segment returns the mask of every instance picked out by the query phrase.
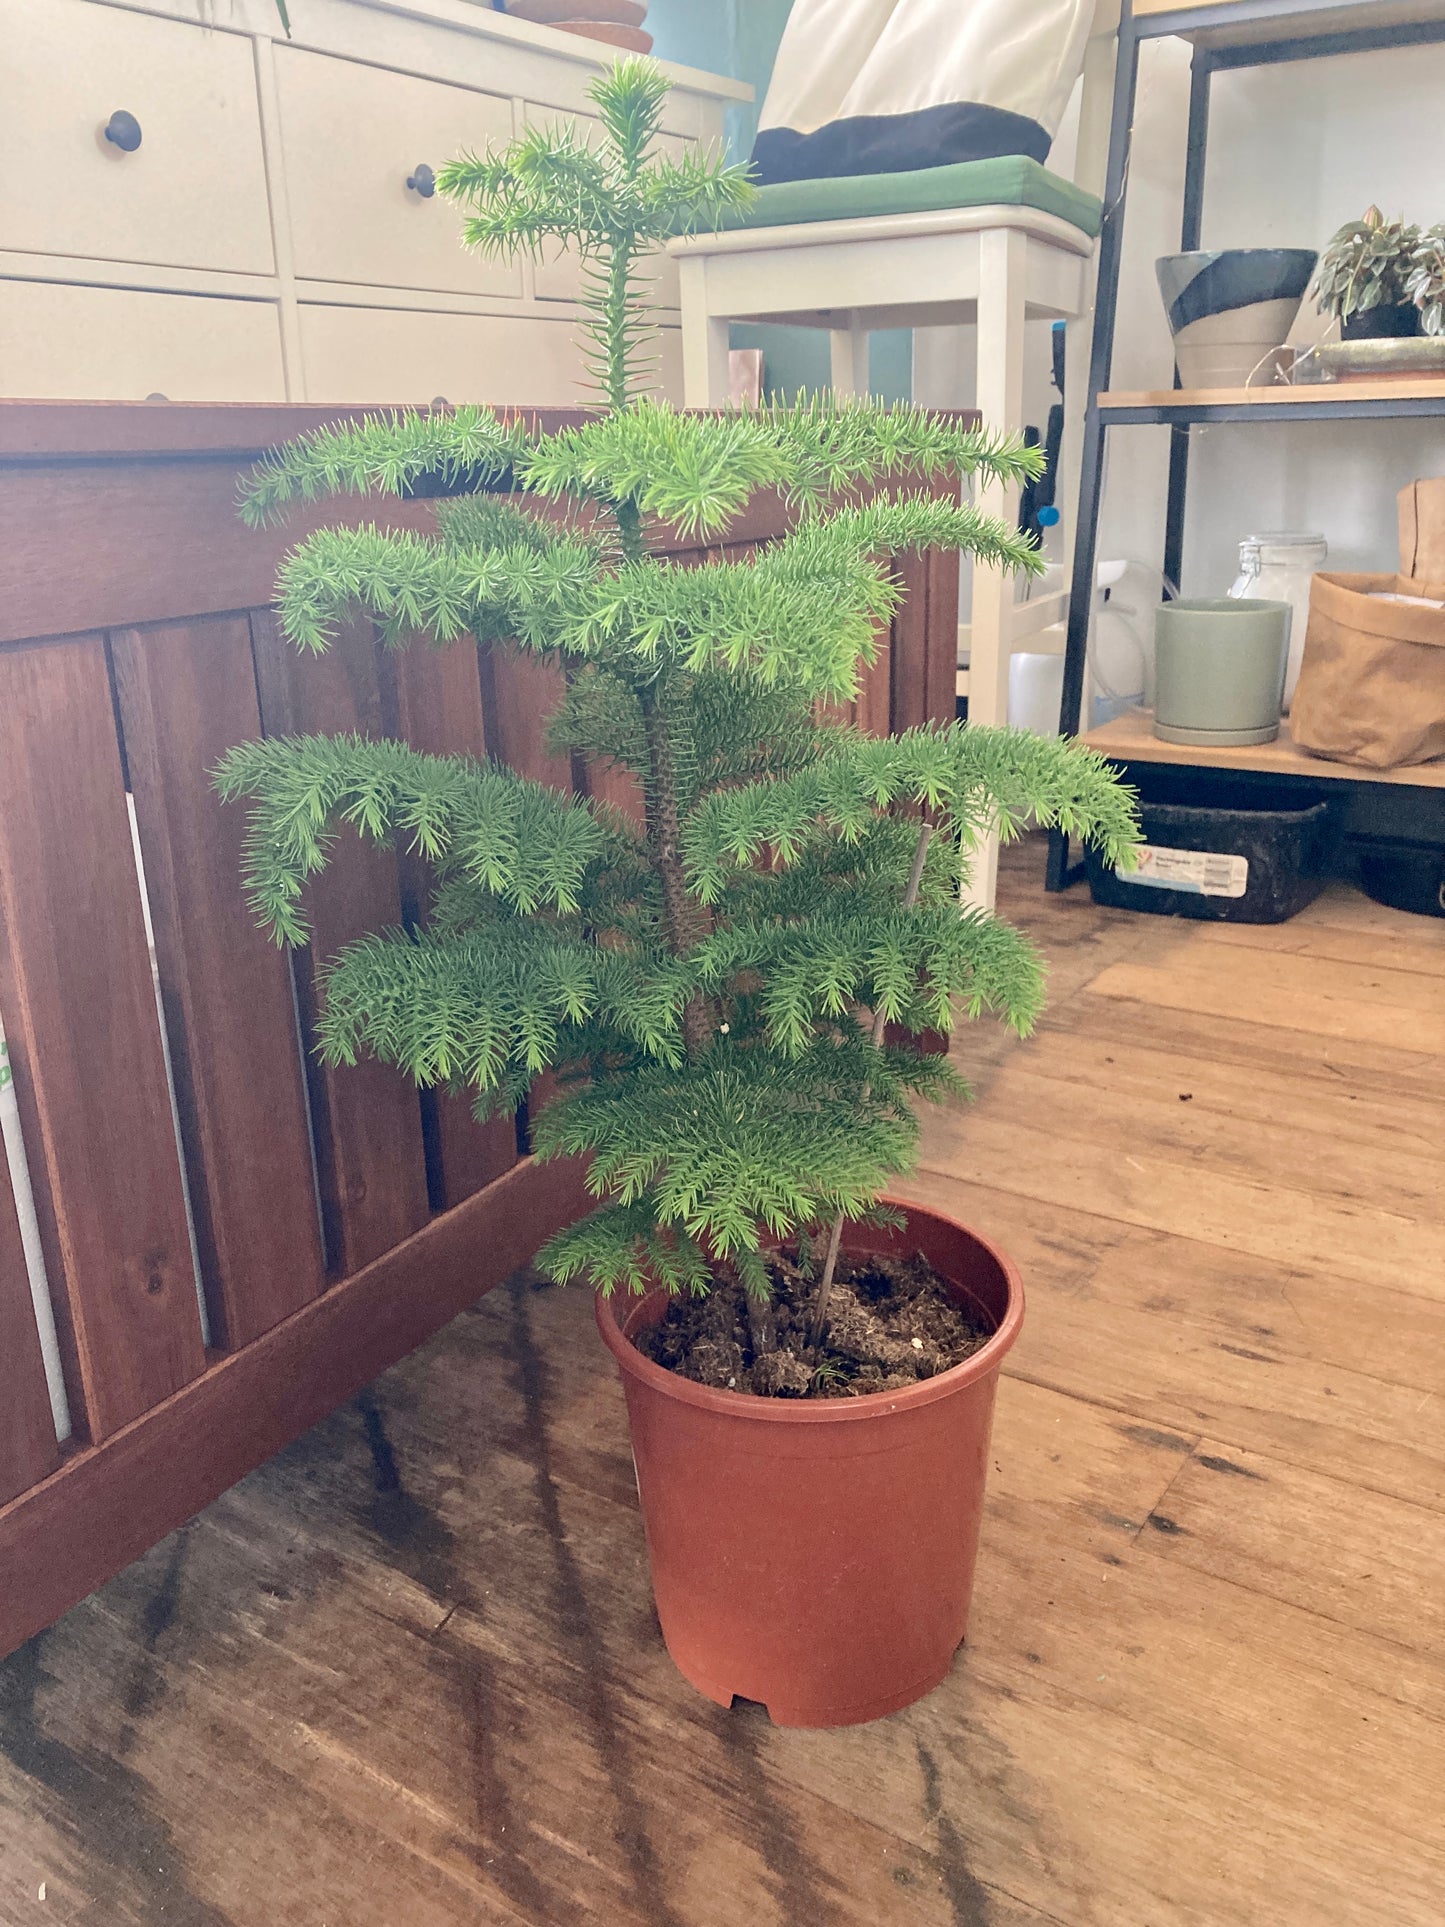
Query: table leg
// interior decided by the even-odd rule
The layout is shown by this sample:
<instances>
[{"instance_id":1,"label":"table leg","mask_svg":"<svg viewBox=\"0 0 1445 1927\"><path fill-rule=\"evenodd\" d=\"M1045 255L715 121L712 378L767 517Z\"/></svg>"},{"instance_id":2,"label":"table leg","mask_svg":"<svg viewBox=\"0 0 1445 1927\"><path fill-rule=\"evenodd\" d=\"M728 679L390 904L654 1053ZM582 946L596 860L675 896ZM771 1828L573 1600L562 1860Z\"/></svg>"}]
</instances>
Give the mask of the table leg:
<instances>
[{"instance_id":1,"label":"table leg","mask_svg":"<svg viewBox=\"0 0 1445 1927\"><path fill-rule=\"evenodd\" d=\"M708 313L705 261L684 259L679 264L684 403L689 408L725 407L730 395L728 318Z\"/></svg>"},{"instance_id":2,"label":"table leg","mask_svg":"<svg viewBox=\"0 0 1445 1927\"><path fill-rule=\"evenodd\" d=\"M851 320L846 328L830 330L830 379L833 393L844 396L867 396L869 389L869 332Z\"/></svg>"},{"instance_id":3,"label":"table leg","mask_svg":"<svg viewBox=\"0 0 1445 1927\"><path fill-rule=\"evenodd\" d=\"M977 338L977 402L985 429L1017 435L1023 427L1024 341L1027 238L1017 230L1001 229L981 233ZM1016 592L1012 575L977 564L973 569L969 682L969 721L994 725L1007 721L1011 615ZM964 900L986 909L993 908L997 880L998 837L990 834L975 854ZM1012 526L1018 518L1018 489L989 481L975 489L976 506Z\"/></svg>"}]
</instances>

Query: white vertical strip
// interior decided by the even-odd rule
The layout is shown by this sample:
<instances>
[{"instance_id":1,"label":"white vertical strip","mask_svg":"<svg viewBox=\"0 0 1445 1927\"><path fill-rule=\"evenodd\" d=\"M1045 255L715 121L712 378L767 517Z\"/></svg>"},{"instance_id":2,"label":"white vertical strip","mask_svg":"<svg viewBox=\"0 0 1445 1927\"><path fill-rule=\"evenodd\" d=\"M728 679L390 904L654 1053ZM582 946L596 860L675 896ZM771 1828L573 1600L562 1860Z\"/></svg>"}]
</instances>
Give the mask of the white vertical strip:
<instances>
[{"instance_id":1,"label":"white vertical strip","mask_svg":"<svg viewBox=\"0 0 1445 1927\"><path fill-rule=\"evenodd\" d=\"M166 1023L138 825L133 795L126 793L134 858L140 890L141 903L177 1153L203 1343L209 1348L211 1341L209 1315L204 1293L189 1182L176 1097L172 1058Z\"/></svg>"},{"instance_id":2,"label":"white vertical strip","mask_svg":"<svg viewBox=\"0 0 1445 1927\"><path fill-rule=\"evenodd\" d=\"M523 253L521 260L521 284L523 301L529 304L536 301L536 277L537 259L529 253ZM514 140L520 139L528 130L528 102L521 96L511 95L512 123L512 136Z\"/></svg>"},{"instance_id":3,"label":"white vertical strip","mask_svg":"<svg viewBox=\"0 0 1445 1927\"><path fill-rule=\"evenodd\" d=\"M3 1028L0 1028L0 1127L17 1216L56 1435L59 1442L71 1437L72 1424L64 1382L52 1303L23 1140L21 1121Z\"/></svg>"},{"instance_id":4,"label":"white vertical strip","mask_svg":"<svg viewBox=\"0 0 1445 1927\"><path fill-rule=\"evenodd\" d=\"M984 428L996 434L1018 435L1023 426L1025 322L1029 239L1020 229L994 228L978 233L977 364L976 391ZM1000 725L1007 721L1009 667L1015 594L1011 575L975 560L972 572L969 681L969 721ZM976 908L994 910L1000 837L995 827L979 838L971 855L964 901ZM1012 527L1017 523L1018 486L996 480L975 484L974 507Z\"/></svg>"},{"instance_id":5,"label":"white vertical strip","mask_svg":"<svg viewBox=\"0 0 1445 1927\"><path fill-rule=\"evenodd\" d=\"M278 308L287 400L298 401L306 399L305 367L299 319L290 210L287 189L280 98L275 66L275 42L269 33L259 32L252 39L262 144L270 212L275 273L279 292Z\"/></svg>"},{"instance_id":6,"label":"white vertical strip","mask_svg":"<svg viewBox=\"0 0 1445 1927\"><path fill-rule=\"evenodd\" d=\"M327 1231L321 1189L319 1161L314 1118L312 1114L310 1066L308 1062L294 962L288 971L296 1050L302 1071L303 1112L306 1125L313 1189L313 1196L323 1261L329 1264L331 1255L327 1250Z\"/></svg>"}]
</instances>

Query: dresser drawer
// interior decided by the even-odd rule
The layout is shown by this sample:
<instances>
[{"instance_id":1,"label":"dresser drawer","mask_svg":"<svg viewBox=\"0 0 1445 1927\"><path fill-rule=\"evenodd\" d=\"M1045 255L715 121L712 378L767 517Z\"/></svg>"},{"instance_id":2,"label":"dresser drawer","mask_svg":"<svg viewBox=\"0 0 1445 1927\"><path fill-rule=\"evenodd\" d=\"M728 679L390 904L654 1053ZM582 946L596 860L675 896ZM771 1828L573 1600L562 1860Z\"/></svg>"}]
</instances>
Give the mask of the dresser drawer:
<instances>
[{"instance_id":1,"label":"dresser drawer","mask_svg":"<svg viewBox=\"0 0 1445 1927\"><path fill-rule=\"evenodd\" d=\"M581 360L571 324L504 315L487 316L306 304L299 311L307 401L320 402L428 403L441 397L452 403L516 402L561 405L580 403Z\"/></svg>"},{"instance_id":2,"label":"dresser drawer","mask_svg":"<svg viewBox=\"0 0 1445 1927\"><path fill-rule=\"evenodd\" d=\"M478 316L302 304L300 318L307 400L322 403L429 403L441 397L452 403L510 403L561 406L585 405L591 398L573 323L563 319L541 321L524 316ZM661 355L664 392L681 396L679 331L665 330Z\"/></svg>"},{"instance_id":3,"label":"dresser drawer","mask_svg":"<svg viewBox=\"0 0 1445 1927\"><path fill-rule=\"evenodd\" d=\"M375 286L499 295L521 294L520 270L516 264L486 261L461 243L462 210L439 195L425 196L406 184L422 163L434 171L463 150L477 150L512 138L511 100L289 47L277 47L276 63L296 275L302 278Z\"/></svg>"},{"instance_id":4,"label":"dresser drawer","mask_svg":"<svg viewBox=\"0 0 1445 1927\"><path fill-rule=\"evenodd\" d=\"M0 281L0 378L5 396L41 399L132 400L159 394L173 400L256 402L286 399L278 311L273 304L36 282Z\"/></svg>"},{"instance_id":5,"label":"dresser drawer","mask_svg":"<svg viewBox=\"0 0 1445 1927\"><path fill-rule=\"evenodd\" d=\"M78 0L0 0L0 248L65 256L268 274L274 265L251 41L246 37ZM129 152L105 138L103 131L119 109L139 128L140 143Z\"/></svg>"}]
</instances>

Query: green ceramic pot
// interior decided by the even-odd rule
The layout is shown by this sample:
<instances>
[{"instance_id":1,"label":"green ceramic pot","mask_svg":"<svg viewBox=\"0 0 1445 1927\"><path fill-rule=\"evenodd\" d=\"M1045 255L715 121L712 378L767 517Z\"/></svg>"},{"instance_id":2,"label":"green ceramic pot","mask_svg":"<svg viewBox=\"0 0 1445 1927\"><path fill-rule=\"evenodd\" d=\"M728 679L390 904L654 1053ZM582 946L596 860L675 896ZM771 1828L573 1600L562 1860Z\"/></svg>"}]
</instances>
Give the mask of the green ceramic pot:
<instances>
[{"instance_id":1,"label":"green ceramic pot","mask_svg":"<svg viewBox=\"0 0 1445 1927\"><path fill-rule=\"evenodd\" d=\"M1288 654L1290 607L1284 601L1244 598L1179 599L1162 604L1156 612L1156 685L1155 734L1164 741L1218 747L1246 746L1272 741L1279 733Z\"/></svg>"}]
</instances>

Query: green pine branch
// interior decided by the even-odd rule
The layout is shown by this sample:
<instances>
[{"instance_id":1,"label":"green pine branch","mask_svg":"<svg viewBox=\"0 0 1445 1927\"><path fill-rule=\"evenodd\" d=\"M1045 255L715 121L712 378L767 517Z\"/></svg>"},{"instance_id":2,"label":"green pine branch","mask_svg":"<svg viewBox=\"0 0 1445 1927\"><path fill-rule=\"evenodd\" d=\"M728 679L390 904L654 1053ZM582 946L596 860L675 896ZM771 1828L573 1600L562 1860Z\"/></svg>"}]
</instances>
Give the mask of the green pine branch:
<instances>
[{"instance_id":1,"label":"green pine branch","mask_svg":"<svg viewBox=\"0 0 1445 1927\"><path fill-rule=\"evenodd\" d=\"M918 729L884 740L839 733L808 769L777 781L740 785L702 800L682 829L682 851L692 889L706 904L720 900L732 868L754 865L765 857L785 867L798 859L821 824L849 843L865 835L880 811L900 806L935 812L965 846L992 826L1007 838L1018 834L1029 819L1057 825L1096 844L1110 863L1128 862L1139 837L1134 798L1104 758L1067 740L1038 737L1024 730L956 725Z\"/></svg>"},{"instance_id":2,"label":"green pine branch","mask_svg":"<svg viewBox=\"0 0 1445 1927\"><path fill-rule=\"evenodd\" d=\"M511 1109L540 1071L623 1052L630 1062L651 1058L676 1068L683 1061L681 1019L690 973L664 953L617 954L589 942L577 922L559 927L532 917L457 932L392 930L374 933L346 947L329 967L319 1042L327 1062L354 1064L365 1051L404 1070L421 1085L470 1085L481 1098Z\"/></svg>"},{"instance_id":3,"label":"green pine branch","mask_svg":"<svg viewBox=\"0 0 1445 1927\"><path fill-rule=\"evenodd\" d=\"M531 535L506 547L463 547L467 526L459 516L445 524L442 538L366 526L318 530L288 555L277 576L277 614L284 633L301 648L322 652L340 633L351 615L359 610L373 617L387 646L397 646L420 634L444 644L469 633L479 641L508 640L542 651L565 646L580 656L595 647L598 560L594 544L557 533L546 543Z\"/></svg>"},{"instance_id":4,"label":"green pine branch","mask_svg":"<svg viewBox=\"0 0 1445 1927\"><path fill-rule=\"evenodd\" d=\"M578 252L584 265L584 330L594 386L611 408L622 408L638 386L655 325L645 306L638 266L647 253L671 236L745 210L755 195L745 168L695 151L681 162L655 155L668 84L655 62L623 59L586 90L598 110L603 138L591 146L574 124L536 126L505 147L462 156L439 171L440 192L472 210L463 224L464 239L488 258L541 257L549 245L563 240Z\"/></svg>"},{"instance_id":5,"label":"green pine branch","mask_svg":"<svg viewBox=\"0 0 1445 1927\"><path fill-rule=\"evenodd\" d=\"M956 424L909 405L815 397L789 412L779 408L710 415L681 414L644 397L590 423L541 438L478 408L337 426L300 438L259 463L243 495L243 514L254 525L273 520L288 503L314 501L336 493L406 493L424 476L448 488L466 484L477 490L506 480L546 501L634 502L638 511L702 539L723 534L760 489L778 489L793 503L816 508L840 491L872 486L886 477L925 478L954 473L1015 483L1039 473L1040 456L1020 442Z\"/></svg>"},{"instance_id":6,"label":"green pine branch","mask_svg":"<svg viewBox=\"0 0 1445 1927\"><path fill-rule=\"evenodd\" d=\"M971 1018L994 1012L1020 1035L1030 1031L1042 1004L1043 968L1033 945L1011 925L976 910L960 911L956 902L866 911L856 903L824 901L824 908L793 921L737 921L703 939L689 959L700 987L730 986L746 975L759 980L756 1002L769 1045L789 1059L809 1051L822 1026L843 1019L859 1005L914 1030L952 1031L959 1007Z\"/></svg>"},{"instance_id":7,"label":"green pine branch","mask_svg":"<svg viewBox=\"0 0 1445 1927\"><path fill-rule=\"evenodd\" d=\"M906 1169L918 1132L910 1100L948 1087L945 1059L876 1049L855 1029L848 1034L817 1038L807 1051L789 1059L720 1041L702 1058L677 1067L648 1063L624 1081L600 1081L549 1104L533 1128L537 1155L591 1154L587 1183L594 1195L626 1208L645 1204L657 1226L681 1233L719 1259L757 1252L765 1232L779 1237L830 1219L839 1209L856 1218L876 1202L889 1176ZM554 1269L570 1248L555 1242L541 1256Z\"/></svg>"},{"instance_id":8,"label":"green pine branch","mask_svg":"<svg viewBox=\"0 0 1445 1927\"><path fill-rule=\"evenodd\" d=\"M215 774L222 797L253 799L245 846L244 881L256 919L281 943L303 944L310 934L300 903L305 883L324 868L339 831L348 824L376 843L399 841L416 854L462 875L519 914L578 911L588 866L606 858L609 833L588 809L499 765L481 765L468 758L427 756L400 743L350 735L277 738L239 746L226 754Z\"/></svg>"},{"instance_id":9,"label":"green pine branch","mask_svg":"<svg viewBox=\"0 0 1445 1927\"><path fill-rule=\"evenodd\" d=\"M284 633L305 649L324 649L358 608L372 616L389 646L422 633L443 644L466 634L626 669L649 685L659 670L727 671L763 688L782 686L805 698L850 699L902 594L885 557L913 550L962 548L1001 567L1036 572L1041 562L1029 540L969 505L926 496L908 496L805 520L787 537L745 559L691 567L651 556L613 568L596 543L511 511L451 512L439 538L366 526L318 530L287 557L278 576L278 613Z\"/></svg>"},{"instance_id":10,"label":"green pine branch","mask_svg":"<svg viewBox=\"0 0 1445 1927\"><path fill-rule=\"evenodd\" d=\"M819 913L846 917L884 915L899 908L899 876L907 876L918 839L918 821L914 816L879 814L854 838L845 842L828 826L818 823L802 838L787 866L728 867L724 871L715 912L719 922L778 920L791 923ZM933 836L926 851L918 901L926 906L955 905L958 899L959 854L946 836Z\"/></svg>"},{"instance_id":11,"label":"green pine branch","mask_svg":"<svg viewBox=\"0 0 1445 1927\"><path fill-rule=\"evenodd\" d=\"M582 1276L609 1297L617 1290L639 1294L660 1285L674 1295L702 1296L712 1287L714 1263L695 1240L677 1226L665 1226L659 1219L654 1198L646 1193L631 1204L609 1203L551 1237L537 1254L537 1266L561 1284Z\"/></svg>"},{"instance_id":12,"label":"green pine branch","mask_svg":"<svg viewBox=\"0 0 1445 1927\"><path fill-rule=\"evenodd\" d=\"M241 515L250 527L261 527L277 521L290 503L320 501L336 494L406 494L423 475L451 488L465 483L478 488L503 481L532 444L522 425L504 420L491 408L467 406L445 412L386 417L317 430L270 452L254 469L241 491Z\"/></svg>"},{"instance_id":13,"label":"green pine branch","mask_svg":"<svg viewBox=\"0 0 1445 1927\"><path fill-rule=\"evenodd\" d=\"M566 652L631 657L640 669L655 667L689 672L724 671L765 687L780 686L812 696L846 700L856 694L860 668L875 661L879 635L901 600L901 587L880 552L959 547L1008 567L1037 570L1038 556L1025 538L971 507L929 497L910 497L805 522L793 534L744 560L684 567L650 558L624 565L613 576L601 576L589 592L587 615L557 643Z\"/></svg>"},{"instance_id":14,"label":"green pine branch","mask_svg":"<svg viewBox=\"0 0 1445 1927\"><path fill-rule=\"evenodd\" d=\"M875 485L888 476L919 479L954 473L1015 483L1040 473L1041 455L1018 440L967 427L908 405L817 397L792 408L685 415L647 399L541 440L520 468L528 488L546 500L587 499L634 502L639 511L704 540L724 533L759 490L776 488L792 503L816 508L840 491ZM1021 542L1010 552L1021 557L1027 546Z\"/></svg>"}]
</instances>

